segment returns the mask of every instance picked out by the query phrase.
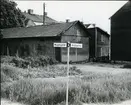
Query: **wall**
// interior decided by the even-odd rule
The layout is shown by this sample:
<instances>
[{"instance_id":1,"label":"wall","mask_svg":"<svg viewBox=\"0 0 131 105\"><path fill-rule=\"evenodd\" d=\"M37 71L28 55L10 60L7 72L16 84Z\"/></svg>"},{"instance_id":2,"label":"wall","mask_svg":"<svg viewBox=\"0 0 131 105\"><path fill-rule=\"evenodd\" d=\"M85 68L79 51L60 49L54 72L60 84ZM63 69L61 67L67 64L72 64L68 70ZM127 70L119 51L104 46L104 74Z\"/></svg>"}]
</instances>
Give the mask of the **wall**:
<instances>
[{"instance_id":1,"label":"wall","mask_svg":"<svg viewBox=\"0 0 131 105\"><path fill-rule=\"evenodd\" d=\"M91 36L89 43L90 43L90 58L99 57L104 56L108 56L109 54L109 36L107 35L102 31L100 31L97 27L97 40L96 42L95 28L91 28L87 30L90 32ZM103 37L103 40L101 40L101 37ZM96 52L96 48L97 46L97 50ZM96 43L97 41L97 45Z\"/></svg>"},{"instance_id":2,"label":"wall","mask_svg":"<svg viewBox=\"0 0 131 105\"><path fill-rule=\"evenodd\" d=\"M120 12L119 12L112 17L111 20L111 59L114 60L120 60L131 61L131 10L129 11L120 10L122 11Z\"/></svg>"},{"instance_id":3,"label":"wall","mask_svg":"<svg viewBox=\"0 0 131 105\"><path fill-rule=\"evenodd\" d=\"M108 36L103 33L99 31L97 33L97 57L105 56L109 56L109 36Z\"/></svg>"},{"instance_id":4,"label":"wall","mask_svg":"<svg viewBox=\"0 0 131 105\"><path fill-rule=\"evenodd\" d=\"M61 41L62 42L67 42L69 41L73 43L81 43L83 44L83 48L77 48L79 49L74 48L70 48L70 61L74 62L88 60L89 58L89 38L87 37L87 33L78 25L75 26L70 28L70 30L68 30L63 36L62 34ZM67 48L62 48L61 51L62 56L61 58L62 62L66 62L67 60Z\"/></svg>"},{"instance_id":5,"label":"wall","mask_svg":"<svg viewBox=\"0 0 131 105\"><path fill-rule=\"evenodd\" d=\"M8 54L14 56L16 55L21 56L27 56L32 55L30 56L42 55L46 55L52 57L56 58L55 57L55 48L53 47L53 43L58 41L61 39L59 38L25 38L25 39L23 38L21 39L4 39L3 42L4 43L2 49L3 49L2 51L2 55L6 55Z\"/></svg>"}]
</instances>

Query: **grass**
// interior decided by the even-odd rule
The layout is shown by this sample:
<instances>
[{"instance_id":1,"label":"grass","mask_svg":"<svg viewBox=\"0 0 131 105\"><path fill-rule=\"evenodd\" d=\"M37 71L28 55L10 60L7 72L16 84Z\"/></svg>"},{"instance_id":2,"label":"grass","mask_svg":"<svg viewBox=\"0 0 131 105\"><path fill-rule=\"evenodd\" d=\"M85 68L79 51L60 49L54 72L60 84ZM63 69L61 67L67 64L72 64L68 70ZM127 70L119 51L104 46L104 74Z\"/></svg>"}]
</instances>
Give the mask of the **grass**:
<instances>
[{"instance_id":1,"label":"grass","mask_svg":"<svg viewBox=\"0 0 131 105\"><path fill-rule=\"evenodd\" d=\"M17 67L4 62L1 65L1 97L5 97L19 102L21 101L30 105L65 105L66 89L66 72L67 68L63 66L51 65L50 65L46 67L33 68L31 67L27 69ZM116 74L103 72L95 72L87 71L86 75L82 75L84 74L78 69L74 66L70 67L70 71L69 92L69 105L82 105L82 103L112 103L121 101L131 99L131 72L125 72ZM63 77L58 77L61 76Z\"/></svg>"},{"instance_id":2,"label":"grass","mask_svg":"<svg viewBox=\"0 0 131 105\"><path fill-rule=\"evenodd\" d=\"M73 103L78 103L79 101L79 105L81 102L88 103L107 102L109 103L121 101L129 99L131 99L131 73L126 72L128 73L118 74L117 75L102 73L103 74L97 73L98 74L90 72L89 71L89 75L81 77L73 77L70 79L69 86L69 99L70 105L76 105ZM9 85L5 87L4 93L6 93L6 97L8 97L12 100L21 101L28 103L32 105L64 105L65 101L66 91L66 81L60 78L49 79L39 78L25 78L17 81L13 82Z\"/></svg>"}]
</instances>

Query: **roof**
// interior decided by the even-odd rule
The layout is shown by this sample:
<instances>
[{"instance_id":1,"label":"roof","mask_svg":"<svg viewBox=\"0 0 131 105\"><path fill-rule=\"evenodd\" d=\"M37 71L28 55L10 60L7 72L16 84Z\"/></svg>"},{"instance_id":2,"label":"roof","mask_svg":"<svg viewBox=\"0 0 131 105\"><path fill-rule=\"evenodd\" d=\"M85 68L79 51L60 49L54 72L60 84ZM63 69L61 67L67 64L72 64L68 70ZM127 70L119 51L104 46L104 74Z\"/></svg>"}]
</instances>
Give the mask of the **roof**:
<instances>
[{"instance_id":1,"label":"roof","mask_svg":"<svg viewBox=\"0 0 131 105\"><path fill-rule=\"evenodd\" d=\"M23 15L28 19L32 20L34 22L38 22L43 23L43 15L31 14L23 12ZM57 21L47 16L45 16L45 22L50 23L57 23Z\"/></svg>"},{"instance_id":2,"label":"roof","mask_svg":"<svg viewBox=\"0 0 131 105\"><path fill-rule=\"evenodd\" d=\"M104 35L107 35L109 37L110 36L107 32L102 29L98 27L96 27L99 32L104 33ZM90 30L94 30L96 28L87 28L87 29L90 33Z\"/></svg>"},{"instance_id":3,"label":"roof","mask_svg":"<svg viewBox=\"0 0 131 105\"><path fill-rule=\"evenodd\" d=\"M84 24L87 29L91 24Z\"/></svg>"},{"instance_id":4,"label":"roof","mask_svg":"<svg viewBox=\"0 0 131 105\"><path fill-rule=\"evenodd\" d=\"M77 21L73 21L75 22L61 23L57 23L49 25L44 25L29 27L25 27L13 28L3 29L2 32L3 38L20 38L35 37L48 37L59 36L60 34L65 32L69 29L74 25L78 23L82 25L81 22ZM86 28L84 26L83 24L83 26L85 29L86 31Z\"/></svg>"},{"instance_id":5,"label":"roof","mask_svg":"<svg viewBox=\"0 0 131 105\"><path fill-rule=\"evenodd\" d=\"M118 13L124 11L122 12L126 12L131 11L131 0L130 0L125 4L116 12L112 15L109 19L113 17Z\"/></svg>"}]
</instances>

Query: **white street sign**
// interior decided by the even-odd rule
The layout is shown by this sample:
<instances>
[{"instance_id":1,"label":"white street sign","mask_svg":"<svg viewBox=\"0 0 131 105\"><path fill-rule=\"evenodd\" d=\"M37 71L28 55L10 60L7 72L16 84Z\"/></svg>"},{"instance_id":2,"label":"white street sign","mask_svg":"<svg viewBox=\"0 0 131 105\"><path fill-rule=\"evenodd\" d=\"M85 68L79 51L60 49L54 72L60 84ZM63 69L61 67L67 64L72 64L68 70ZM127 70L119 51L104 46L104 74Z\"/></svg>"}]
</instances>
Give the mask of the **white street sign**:
<instances>
[{"instance_id":1,"label":"white street sign","mask_svg":"<svg viewBox=\"0 0 131 105\"><path fill-rule=\"evenodd\" d=\"M80 43L71 43L71 47L74 48L82 48L84 46Z\"/></svg>"},{"instance_id":2,"label":"white street sign","mask_svg":"<svg viewBox=\"0 0 131 105\"><path fill-rule=\"evenodd\" d=\"M54 43L54 47L67 47L67 82L66 95L66 105L68 105L68 99L69 91L68 93L69 87L69 68L70 54L70 48L76 48L82 48L84 46L80 43L73 43L67 42L69 43ZM76 57L77 55L78 54L76 53ZM76 50L76 52L78 51L77 50L77 49Z\"/></svg>"},{"instance_id":3,"label":"white street sign","mask_svg":"<svg viewBox=\"0 0 131 105\"><path fill-rule=\"evenodd\" d=\"M67 47L67 43L54 43L54 47Z\"/></svg>"}]
</instances>

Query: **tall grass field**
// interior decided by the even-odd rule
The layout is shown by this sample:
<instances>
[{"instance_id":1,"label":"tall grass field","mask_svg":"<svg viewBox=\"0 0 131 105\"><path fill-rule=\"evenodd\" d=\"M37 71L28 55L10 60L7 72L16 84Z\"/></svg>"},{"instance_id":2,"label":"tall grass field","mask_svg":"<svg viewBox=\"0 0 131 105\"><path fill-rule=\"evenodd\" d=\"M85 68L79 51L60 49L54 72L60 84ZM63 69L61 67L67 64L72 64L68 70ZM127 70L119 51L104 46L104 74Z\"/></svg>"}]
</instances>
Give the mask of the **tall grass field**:
<instances>
[{"instance_id":1,"label":"tall grass field","mask_svg":"<svg viewBox=\"0 0 131 105\"><path fill-rule=\"evenodd\" d=\"M17 66L13 65L9 63L2 63L1 66L1 97L7 98L11 100L14 100L19 102L23 102L29 105L65 105L66 89L66 69L68 69L64 67L60 67L56 65L52 65L44 67L45 66L38 68L31 68L33 67L27 68L21 68ZM118 102L126 100L131 99L131 72L120 73L118 74L104 73L100 73L90 72L85 75L78 69L75 66L70 68L69 90L69 105L82 105L82 103L111 103Z\"/></svg>"}]
</instances>

